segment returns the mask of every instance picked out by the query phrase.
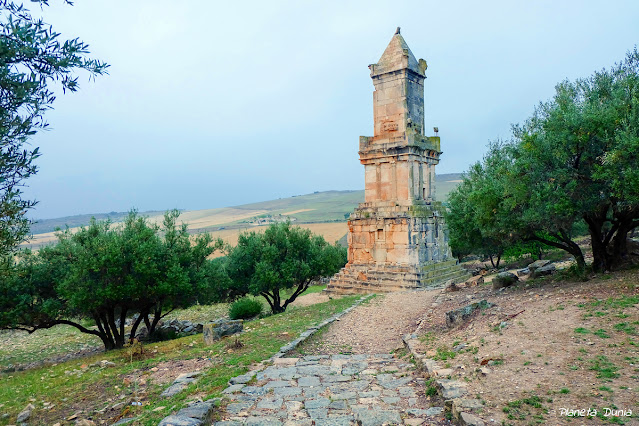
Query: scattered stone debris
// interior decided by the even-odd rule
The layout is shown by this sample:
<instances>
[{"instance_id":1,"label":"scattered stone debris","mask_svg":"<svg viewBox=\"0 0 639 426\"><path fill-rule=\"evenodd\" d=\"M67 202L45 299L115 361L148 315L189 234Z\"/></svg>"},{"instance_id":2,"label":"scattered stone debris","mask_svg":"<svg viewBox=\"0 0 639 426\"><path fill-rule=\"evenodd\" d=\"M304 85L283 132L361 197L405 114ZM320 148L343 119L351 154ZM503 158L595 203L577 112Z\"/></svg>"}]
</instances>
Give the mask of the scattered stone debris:
<instances>
[{"instance_id":1,"label":"scattered stone debris","mask_svg":"<svg viewBox=\"0 0 639 426\"><path fill-rule=\"evenodd\" d=\"M450 280L446 282L444 286L444 291L447 292L453 292L461 290L461 288L453 281L455 280Z\"/></svg>"},{"instance_id":2,"label":"scattered stone debris","mask_svg":"<svg viewBox=\"0 0 639 426\"><path fill-rule=\"evenodd\" d=\"M445 379L439 378L446 375L448 369L441 368L434 360L428 358L416 350L419 344L419 341L416 334L405 335L403 339L405 345L415 360L417 364L425 373L427 377L434 378L438 378L435 382L438 394L445 399L445 410L456 420L457 424L464 426L481 426L485 425L482 419L473 414L474 411L480 411L483 407L482 401L478 399L466 398L465 396L468 392L466 388L466 383L455 380Z\"/></svg>"},{"instance_id":3,"label":"scattered stone debris","mask_svg":"<svg viewBox=\"0 0 639 426\"><path fill-rule=\"evenodd\" d=\"M160 396L165 398L173 396L178 393L185 389L188 385L196 381L201 372L192 372L188 373L184 373L179 375L174 381Z\"/></svg>"},{"instance_id":4,"label":"scattered stone debris","mask_svg":"<svg viewBox=\"0 0 639 426\"><path fill-rule=\"evenodd\" d=\"M546 265L532 270L531 275L532 278L536 278L542 276L549 275L553 274L556 270L556 265L552 263L550 263Z\"/></svg>"},{"instance_id":5,"label":"scattered stone debris","mask_svg":"<svg viewBox=\"0 0 639 426\"><path fill-rule=\"evenodd\" d=\"M34 405L30 403L19 413L16 421L18 424L25 423L27 422L31 415L33 410L36 409Z\"/></svg>"},{"instance_id":6,"label":"scattered stone debris","mask_svg":"<svg viewBox=\"0 0 639 426\"><path fill-rule=\"evenodd\" d=\"M538 260L528 265L528 269L532 272L533 272L537 269L548 265L551 263L550 260Z\"/></svg>"},{"instance_id":7,"label":"scattered stone debris","mask_svg":"<svg viewBox=\"0 0 639 426\"><path fill-rule=\"evenodd\" d=\"M465 285L467 287L473 287L484 283L484 279L483 275L476 275L466 280Z\"/></svg>"},{"instance_id":8,"label":"scattered stone debris","mask_svg":"<svg viewBox=\"0 0 639 426\"><path fill-rule=\"evenodd\" d=\"M132 422L136 420L138 418L136 417L127 417L121 419L112 425L113 426L117 426L127 424Z\"/></svg>"},{"instance_id":9,"label":"scattered stone debris","mask_svg":"<svg viewBox=\"0 0 639 426\"><path fill-rule=\"evenodd\" d=\"M455 310L450 311L446 313L446 323L449 328L462 323L469 319L473 315L479 310L489 308L495 305L484 299L479 302L476 302Z\"/></svg>"},{"instance_id":10,"label":"scattered stone debris","mask_svg":"<svg viewBox=\"0 0 639 426\"><path fill-rule=\"evenodd\" d=\"M510 272L501 272L494 277L492 281L492 288L495 290L502 288L508 287L519 281L519 278L514 274Z\"/></svg>"},{"instance_id":11,"label":"scattered stone debris","mask_svg":"<svg viewBox=\"0 0 639 426\"><path fill-rule=\"evenodd\" d=\"M229 336L234 334L239 333L243 330L243 320L233 320L221 318L210 323L204 325L203 334L204 341L208 346L225 336Z\"/></svg>"},{"instance_id":12,"label":"scattered stone debris","mask_svg":"<svg viewBox=\"0 0 639 426\"><path fill-rule=\"evenodd\" d=\"M199 426L207 424L211 424L216 407L220 405L222 398L215 398L205 401L195 402L195 403L183 409L179 410L177 414L168 416L161 421L157 426Z\"/></svg>"},{"instance_id":13,"label":"scattered stone debris","mask_svg":"<svg viewBox=\"0 0 639 426\"><path fill-rule=\"evenodd\" d=\"M178 335L182 336L202 333L204 325L203 323L196 323L186 320L173 319L166 322L159 322L156 328L156 333L162 336ZM148 331L146 327L141 326L136 334L136 338L142 341L148 339Z\"/></svg>"}]
</instances>

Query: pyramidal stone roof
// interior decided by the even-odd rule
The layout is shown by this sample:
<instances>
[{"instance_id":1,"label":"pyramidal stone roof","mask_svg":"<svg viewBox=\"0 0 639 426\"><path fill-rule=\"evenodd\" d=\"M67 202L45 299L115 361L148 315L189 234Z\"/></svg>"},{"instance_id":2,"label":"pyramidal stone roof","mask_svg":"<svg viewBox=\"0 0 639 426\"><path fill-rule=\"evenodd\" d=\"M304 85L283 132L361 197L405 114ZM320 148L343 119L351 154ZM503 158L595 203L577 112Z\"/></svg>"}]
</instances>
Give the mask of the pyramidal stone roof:
<instances>
[{"instance_id":1,"label":"pyramidal stone roof","mask_svg":"<svg viewBox=\"0 0 639 426\"><path fill-rule=\"evenodd\" d=\"M369 66L371 67L372 75L377 75L399 70L404 69L409 69L417 73L423 75L425 70L422 70L419 63L411 51L398 29L392 38L378 62L379 63Z\"/></svg>"}]
</instances>

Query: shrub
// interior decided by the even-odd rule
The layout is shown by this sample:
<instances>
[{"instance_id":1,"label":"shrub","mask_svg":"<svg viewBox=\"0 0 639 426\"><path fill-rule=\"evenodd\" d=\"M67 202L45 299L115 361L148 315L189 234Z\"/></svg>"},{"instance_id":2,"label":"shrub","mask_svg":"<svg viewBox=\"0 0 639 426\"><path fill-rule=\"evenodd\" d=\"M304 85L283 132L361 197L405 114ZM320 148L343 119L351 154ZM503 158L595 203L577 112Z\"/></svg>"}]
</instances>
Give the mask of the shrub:
<instances>
[{"instance_id":1,"label":"shrub","mask_svg":"<svg viewBox=\"0 0 639 426\"><path fill-rule=\"evenodd\" d=\"M262 303L259 300L251 298L241 298L231 304L229 310L229 315L231 319L246 319L254 317L259 315L262 313L263 307Z\"/></svg>"}]
</instances>

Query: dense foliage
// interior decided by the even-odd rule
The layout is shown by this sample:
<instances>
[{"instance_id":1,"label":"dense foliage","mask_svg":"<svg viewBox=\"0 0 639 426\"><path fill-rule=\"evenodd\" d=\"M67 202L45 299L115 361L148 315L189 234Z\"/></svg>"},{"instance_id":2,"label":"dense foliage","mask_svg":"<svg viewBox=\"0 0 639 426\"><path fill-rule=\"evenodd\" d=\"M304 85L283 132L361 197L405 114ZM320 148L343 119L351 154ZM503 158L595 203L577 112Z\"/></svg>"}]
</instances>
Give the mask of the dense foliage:
<instances>
[{"instance_id":1,"label":"dense foliage","mask_svg":"<svg viewBox=\"0 0 639 426\"><path fill-rule=\"evenodd\" d=\"M229 317L234 320L237 319L247 319L255 317L261 314L263 310L263 304L259 300L252 298L248 297L244 297L237 300L232 303L229 308Z\"/></svg>"},{"instance_id":2,"label":"dense foliage","mask_svg":"<svg viewBox=\"0 0 639 426\"><path fill-rule=\"evenodd\" d=\"M4 0L0 0L0 256L9 253L28 236L29 224L25 211L34 206L34 201L24 199L21 189L25 180L37 171L34 161L39 155L39 149L27 147L28 138L47 126L43 113L52 108L55 98L52 83L57 81L64 91L76 91L78 87L77 77L73 74L78 70L86 70L92 76L104 74L108 66L104 63L87 57L89 46L78 39L60 41L58 33L40 19L36 19L20 4ZM31 0L42 5L47 5L47 0Z\"/></svg>"},{"instance_id":3,"label":"dense foliage","mask_svg":"<svg viewBox=\"0 0 639 426\"><path fill-rule=\"evenodd\" d=\"M145 219L132 212L121 226L113 226L110 222L95 222L73 234L68 231L58 234L59 241L55 246L42 248L38 253L23 252L11 267L11 273L0 282L0 327L26 330L30 332L60 324L72 325L81 331L101 337L106 349L122 347L125 342L125 320L131 313L139 314L130 331L130 337L135 336L138 327L143 321L152 335L159 320L174 308L189 306L197 302L206 303L216 298L211 282L219 277L222 271L206 257L223 245L221 241L213 242L208 234L199 236L192 242L184 223L179 227L176 222L179 211L166 212L162 227L150 223ZM97 328L86 328L78 320L87 318L93 320Z\"/></svg>"},{"instance_id":4,"label":"dense foliage","mask_svg":"<svg viewBox=\"0 0 639 426\"><path fill-rule=\"evenodd\" d=\"M621 63L608 70L603 70L586 79L560 82L552 100L539 105L532 116L522 125L514 127L512 140L494 144L483 161L472 166L459 188L450 195L450 213L451 241L458 252L496 251L514 242L535 241L565 250L574 256L580 269L586 266L582 250L574 241L575 229L586 223L590 234L594 259L592 267L595 271L614 269L628 254L626 244L627 234L639 225L639 53L635 47Z\"/></svg>"},{"instance_id":5,"label":"dense foliage","mask_svg":"<svg viewBox=\"0 0 639 426\"><path fill-rule=\"evenodd\" d=\"M263 296L274 313L282 312L303 292L307 289L311 281L336 273L346 262L346 249L337 245L329 245L322 236L314 235L307 229L291 226L290 222L270 225L264 233L248 232L240 234L237 246L232 249L227 258L227 272L231 280L220 290L228 300L249 294Z\"/></svg>"}]
</instances>

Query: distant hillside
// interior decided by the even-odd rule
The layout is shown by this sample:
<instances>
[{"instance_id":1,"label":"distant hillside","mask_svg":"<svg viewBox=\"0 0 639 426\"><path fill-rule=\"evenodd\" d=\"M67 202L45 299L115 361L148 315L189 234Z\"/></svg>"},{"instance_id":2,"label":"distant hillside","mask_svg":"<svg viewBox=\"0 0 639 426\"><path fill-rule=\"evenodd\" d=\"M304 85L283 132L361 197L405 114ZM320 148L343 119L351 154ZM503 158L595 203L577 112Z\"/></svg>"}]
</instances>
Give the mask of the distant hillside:
<instances>
[{"instance_id":1,"label":"distant hillside","mask_svg":"<svg viewBox=\"0 0 639 426\"><path fill-rule=\"evenodd\" d=\"M340 238L346 231L345 225L341 225L358 204L364 201L364 190L355 191L327 191L230 207L188 211L182 213L180 220L189 224L190 233L213 232L233 241L241 230L262 228L272 222L284 220L288 217L296 224L320 224L335 223L336 226L307 226L315 232L320 232L332 241ZM39 220L32 226L33 240L27 245L34 248L56 241L53 232L57 227L63 229L67 226L74 228L87 225L92 216L99 220L109 219L114 222L120 221L129 213L125 212L104 213L72 216L53 219ZM436 196L439 201L446 201L449 192L457 186L461 179L461 173L436 175ZM163 212L152 211L141 213L156 222L161 223Z\"/></svg>"},{"instance_id":2,"label":"distant hillside","mask_svg":"<svg viewBox=\"0 0 639 426\"><path fill-rule=\"evenodd\" d=\"M57 227L64 230L67 224L70 228L84 226L89 224L91 217L94 217L98 220L104 220L109 219L113 222L118 222L123 220L128 214L128 212L111 212L109 213L102 213L79 215L48 219L40 219L35 221L31 226L31 231L33 234L37 234L55 231ZM155 216L164 212L156 211L147 211L140 214L147 216Z\"/></svg>"}]
</instances>

